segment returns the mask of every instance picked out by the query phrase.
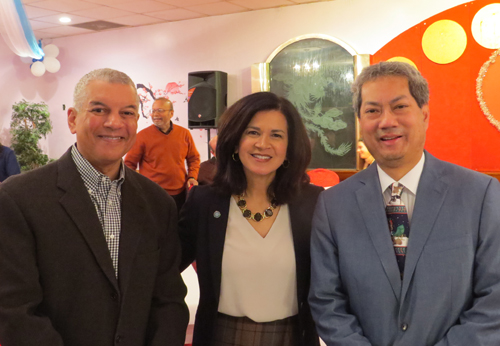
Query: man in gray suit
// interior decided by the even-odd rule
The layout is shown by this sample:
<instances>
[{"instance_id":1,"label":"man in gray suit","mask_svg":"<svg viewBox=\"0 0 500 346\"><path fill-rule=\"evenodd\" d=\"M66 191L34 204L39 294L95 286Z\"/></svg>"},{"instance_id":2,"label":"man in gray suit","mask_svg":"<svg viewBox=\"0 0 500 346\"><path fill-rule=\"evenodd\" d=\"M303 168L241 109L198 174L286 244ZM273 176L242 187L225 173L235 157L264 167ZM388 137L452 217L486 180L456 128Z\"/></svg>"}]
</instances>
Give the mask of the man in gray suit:
<instances>
[{"instance_id":1,"label":"man in gray suit","mask_svg":"<svg viewBox=\"0 0 500 346\"><path fill-rule=\"evenodd\" d=\"M74 106L68 110L68 125L77 142L57 161L39 169L7 179L0 186L0 345L5 346L123 346L184 346L188 314L184 300L186 289L179 272L180 249L176 226L177 214L175 203L157 184L125 167L122 158L135 141L139 102L134 82L124 73L109 69L99 69L86 74L75 87Z\"/></svg>"},{"instance_id":2,"label":"man in gray suit","mask_svg":"<svg viewBox=\"0 0 500 346\"><path fill-rule=\"evenodd\" d=\"M425 136L429 122L428 89L427 83L417 70L406 63L384 62L364 69L353 85L353 104L360 123L361 135L377 163L320 195L315 212L311 242L312 274L309 301L319 334L328 346L431 346L496 346L500 344L500 183L495 179L437 159L424 150ZM394 217L405 221L397 227Z\"/></svg>"}]
</instances>

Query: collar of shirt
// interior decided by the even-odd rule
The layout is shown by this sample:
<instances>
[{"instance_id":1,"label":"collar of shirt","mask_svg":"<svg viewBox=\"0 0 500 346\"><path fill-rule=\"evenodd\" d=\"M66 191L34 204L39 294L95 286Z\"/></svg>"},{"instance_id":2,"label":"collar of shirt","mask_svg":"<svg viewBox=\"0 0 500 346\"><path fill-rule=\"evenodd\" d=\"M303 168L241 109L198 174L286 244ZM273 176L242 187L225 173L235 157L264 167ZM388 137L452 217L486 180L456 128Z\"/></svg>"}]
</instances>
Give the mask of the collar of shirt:
<instances>
[{"instance_id":1,"label":"collar of shirt","mask_svg":"<svg viewBox=\"0 0 500 346\"><path fill-rule=\"evenodd\" d=\"M425 159L425 154L422 152L422 156L418 163L403 177L398 181L400 183L407 189L415 195L416 195L419 182L423 170ZM392 178L386 173L377 165L377 167L382 193L384 193L391 184L395 182L393 178Z\"/></svg>"},{"instance_id":2,"label":"collar of shirt","mask_svg":"<svg viewBox=\"0 0 500 346\"><path fill-rule=\"evenodd\" d=\"M72 146L71 153L72 157L83 180L87 190L97 190L99 184L103 181L110 178L96 170L88 160L83 157L77 148L76 143ZM121 163L119 177L115 180L120 187L125 178L123 160Z\"/></svg>"},{"instance_id":3,"label":"collar of shirt","mask_svg":"<svg viewBox=\"0 0 500 346\"><path fill-rule=\"evenodd\" d=\"M168 135L173 129L173 125L172 121L170 121L170 125L169 129L165 132L162 131L159 127L155 125L158 130L163 134Z\"/></svg>"}]
</instances>

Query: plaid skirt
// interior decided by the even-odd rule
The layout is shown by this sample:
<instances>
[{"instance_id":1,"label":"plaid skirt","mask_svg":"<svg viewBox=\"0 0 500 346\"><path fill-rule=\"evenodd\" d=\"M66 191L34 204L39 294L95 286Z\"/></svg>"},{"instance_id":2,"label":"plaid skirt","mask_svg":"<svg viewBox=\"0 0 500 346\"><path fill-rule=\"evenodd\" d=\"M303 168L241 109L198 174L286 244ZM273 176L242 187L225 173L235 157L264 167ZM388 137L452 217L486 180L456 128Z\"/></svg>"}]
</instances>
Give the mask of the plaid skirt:
<instances>
[{"instance_id":1,"label":"plaid skirt","mask_svg":"<svg viewBox=\"0 0 500 346\"><path fill-rule=\"evenodd\" d=\"M280 320L260 323L252 320L247 317L235 317L219 313L218 312L213 346L298 346L298 316L294 316Z\"/></svg>"}]
</instances>

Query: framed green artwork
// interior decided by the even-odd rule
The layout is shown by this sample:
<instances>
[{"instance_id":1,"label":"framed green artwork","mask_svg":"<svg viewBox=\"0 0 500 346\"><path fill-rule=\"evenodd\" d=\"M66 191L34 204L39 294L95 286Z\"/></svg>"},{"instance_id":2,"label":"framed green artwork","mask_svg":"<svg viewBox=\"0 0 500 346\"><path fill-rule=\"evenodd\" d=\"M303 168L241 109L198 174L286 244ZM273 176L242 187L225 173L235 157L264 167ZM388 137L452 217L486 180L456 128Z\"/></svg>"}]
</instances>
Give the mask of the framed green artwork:
<instances>
[{"instance_id":1,"label":"framed green artwork","mask_svg":"<svg viewBox=\"0 0 500 346\"><path fill-rule=\"evenodd\" d=\"M253 91L262 90L270 91L286 98L293 103L301 115L312 145L312 158L309 168L318 168L354 170L358 168L358 161L356 152L358 135L357 123L352 106L352 95L350 88L361 62L369 65L369 57L357 55L354 50L339 40L323 35L306 35L289 41L277 48L264 64L253 65Z\"/></svg>"}]
</instances>

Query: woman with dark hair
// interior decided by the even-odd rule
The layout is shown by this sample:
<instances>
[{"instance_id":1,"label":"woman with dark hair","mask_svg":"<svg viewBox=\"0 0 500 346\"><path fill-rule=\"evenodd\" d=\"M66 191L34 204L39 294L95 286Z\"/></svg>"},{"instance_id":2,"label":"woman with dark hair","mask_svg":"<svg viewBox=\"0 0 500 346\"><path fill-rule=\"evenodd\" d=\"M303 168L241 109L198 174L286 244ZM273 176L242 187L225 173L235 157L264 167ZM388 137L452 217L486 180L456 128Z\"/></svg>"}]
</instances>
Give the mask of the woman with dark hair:
<instances>
[{"instance_id":1,"label":"woman with dark hair","mask_svg":"<svg viewBox=\"0 0 500 346\"><path fill-rule=\"evenodd\" d=\"M10 176L20 173L20 168L14 152L14 151L0 143L0 183L7 179Z\"/></svg>"},{"instance_id":2,"label":"woman with dark hair","mask_svg":"<svg viewBox=\"0 0 500 346\"><path fill-rule=\"evenodd\" d=\"M375 160L374 158L368 150L362 138L358 140L357 151L358 155L361 160L363 165L361 169L365 169L369 167Z\"/></svg>"},{"instance_id":3,"label":"woman with dark hair","mask_svg":"<svg viewBox=\"0 0 500 346\"><path fill-rule=\"evenodd\" d=\"M300 116L290 102L271 93L261 92L244 97L228 109L220 119L216 152L217 172L212 185L193 188L180 214L180 236L183 249L182 270L196 259L200 291L200 298L194 329L193 346L230 346L234 345L299 346L320 345L307 300L310 278L310 259L309 248L312 216L318 195L324 189L309 184L306 169L311 157L310 143Z\"/></svg>"}]
</instances>

